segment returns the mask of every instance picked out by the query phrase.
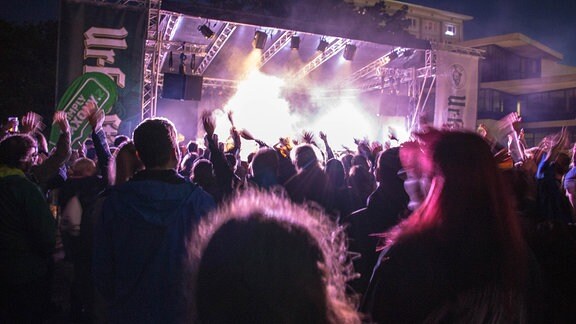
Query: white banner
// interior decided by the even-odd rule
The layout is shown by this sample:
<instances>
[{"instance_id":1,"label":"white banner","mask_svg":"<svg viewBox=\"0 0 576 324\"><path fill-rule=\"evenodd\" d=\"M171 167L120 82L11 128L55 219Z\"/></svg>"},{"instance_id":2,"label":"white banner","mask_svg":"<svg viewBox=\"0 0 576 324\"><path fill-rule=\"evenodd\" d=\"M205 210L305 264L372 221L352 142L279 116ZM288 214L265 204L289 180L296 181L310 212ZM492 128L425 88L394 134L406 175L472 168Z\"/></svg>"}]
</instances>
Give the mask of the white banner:
<instances>
[{"instance_id":1,"label":"white banner","mask_svg":"<svg viewBox=\"0 0 576 324\"><path fill-rule=\"evenodd\" d=\"M475 130L477 117L478 83L478 57L469 55L443 51L436 51L436 92L434 122L434 126L440 128L462 128L470 130Z\"/></svg>"}]
</instances>

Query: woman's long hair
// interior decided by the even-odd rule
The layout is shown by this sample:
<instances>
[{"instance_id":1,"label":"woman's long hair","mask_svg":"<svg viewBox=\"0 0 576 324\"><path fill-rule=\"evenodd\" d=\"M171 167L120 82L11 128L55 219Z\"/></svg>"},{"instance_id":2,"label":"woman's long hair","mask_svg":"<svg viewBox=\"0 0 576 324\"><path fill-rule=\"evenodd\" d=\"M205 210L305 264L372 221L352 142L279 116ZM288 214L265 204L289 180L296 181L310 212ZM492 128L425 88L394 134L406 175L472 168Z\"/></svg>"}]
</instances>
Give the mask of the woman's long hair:
<instances>
[{"instance_id":1,"label":"woman's long hair","mask_svg":"<svg viewBox=\"0 0 576 324\"><path fill-rule=\"evenodd\" d=\"M494 280L503 287L514 289L525 279L520 270L525 270L526 250L518 218L514 211L513 199L502 177L488 145L483 139L474 133L432 130L428 133L420 135L420 144L422 152L421 161L423 168L432 178L432 184L426 200L410 217L386 234L387 244L393 244L407 240L427 237L456 252L460 259L461 270L481 274L486 280Z\"/></svg>"},{"instance_id":2,"label":"woman's long hair","mask_svg":"<svg viewBox=\"0 0 576 324\"><path fill-rule=\"evenodd\" d=\"M288 198L261 191L251 189L244 192L202 221L192 238L191 247L191 263L194 270L192 286L195 295L197 322L213 322L320 323L359 323L359 318L351 302L345 295L345 283L352 274L351 264L346 256L346 241L344 231L322 213L291 202Z\"/></svg>"},{"instance_id":3,"label":"woman's long hair","mask_svg":"<svg viewBox=\"0 0 576 324\"><path fill-rule=\"evenodd\" d=\"M134 144L130 139L120 145L115 152L109 166L109 183L112 185L119 185L128 181L137 172L144 168L143 164L138 157Z\"/></svg>"}]
</instances>

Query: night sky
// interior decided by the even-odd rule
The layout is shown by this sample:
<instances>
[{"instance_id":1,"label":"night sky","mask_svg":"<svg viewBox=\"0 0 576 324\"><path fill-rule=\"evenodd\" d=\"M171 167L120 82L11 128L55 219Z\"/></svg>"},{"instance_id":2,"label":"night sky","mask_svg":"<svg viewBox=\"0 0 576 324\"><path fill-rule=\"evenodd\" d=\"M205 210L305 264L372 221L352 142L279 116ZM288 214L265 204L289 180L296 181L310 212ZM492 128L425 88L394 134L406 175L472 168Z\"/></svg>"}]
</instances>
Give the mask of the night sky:
<instances>
[{"instance_id":1,"label":"night sky","mask_svg":"<svg viewBox=\"0 0 576 324\"><path fill-rule=\"evenodd\" d=\"M576 67L576 0L489 0L476 1L468 0L415 0L407 2L473 16L473 20L465 23L465 38L470 39L519 32L548 46L564 55L564 63ZM59 0L19 0L17 1L5 1L0 12L0 18L12 21L39 21L57 18Z\"/></svg>"},{"instance_id":2,"label":"night sky","mask_svg":"<svg viewBox=\"0 0 576 324\"><path fill-rule=\"evenodd\" d=\"M576 0L484 0L480 1L466 0L414 0L407 2L472 16L474 20L464 23L464 35L466 40L497 35L519 32L563 54L564 58L563 64L576 66Z\"/></svg>"}]
</instances>

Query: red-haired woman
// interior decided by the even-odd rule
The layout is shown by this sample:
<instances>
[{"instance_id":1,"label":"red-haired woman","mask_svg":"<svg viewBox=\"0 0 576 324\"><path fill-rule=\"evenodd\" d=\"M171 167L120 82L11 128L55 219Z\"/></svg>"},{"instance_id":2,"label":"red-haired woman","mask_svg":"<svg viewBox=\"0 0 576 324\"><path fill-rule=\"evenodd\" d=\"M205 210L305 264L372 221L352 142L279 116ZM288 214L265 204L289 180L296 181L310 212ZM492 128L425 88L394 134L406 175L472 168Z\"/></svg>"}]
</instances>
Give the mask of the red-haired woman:
<instances>
[{"instance_id":1,"label":"red-haired woman","mask_svg":"<svg viewBox=\"0 0 576 324\"><path fill-rule=\"evenodd\" d=\"M361 308L374 322L385 323L461 322L494 323L524 322L527 318L525 291L529 275L528 253L512 203L489 147L481 137L473 133L430 130L427 134L420 134L420 168L432 181L427 197L409 218L385 234L388 243L379 258Z\"/></svg>"}]
</instances>

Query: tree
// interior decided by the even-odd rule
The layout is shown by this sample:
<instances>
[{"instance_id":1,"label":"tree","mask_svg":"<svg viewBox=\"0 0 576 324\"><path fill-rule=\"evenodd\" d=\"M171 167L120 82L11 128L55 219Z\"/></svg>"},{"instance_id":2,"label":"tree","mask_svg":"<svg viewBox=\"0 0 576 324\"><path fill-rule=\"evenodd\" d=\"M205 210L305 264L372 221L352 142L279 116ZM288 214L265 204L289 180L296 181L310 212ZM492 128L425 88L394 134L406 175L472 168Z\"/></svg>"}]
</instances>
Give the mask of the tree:
<instances>
[{"instance_id":1,"label":"tree","mask_svg":"<svg viewBox=\"0 0 576 324\"><path fill-rule=\"evenodd\" d=\"M33 24L19 24L0 20L0 42L4 45L0 55L0 60L3 64L0 70L0 117L4 120L9 116L23 116L26 111L33 111L41 115L48 122L55 109L55 94L57 55L57 21L50 21Z\"/></svg>"}]
</instances>

